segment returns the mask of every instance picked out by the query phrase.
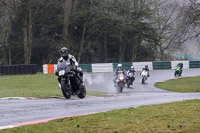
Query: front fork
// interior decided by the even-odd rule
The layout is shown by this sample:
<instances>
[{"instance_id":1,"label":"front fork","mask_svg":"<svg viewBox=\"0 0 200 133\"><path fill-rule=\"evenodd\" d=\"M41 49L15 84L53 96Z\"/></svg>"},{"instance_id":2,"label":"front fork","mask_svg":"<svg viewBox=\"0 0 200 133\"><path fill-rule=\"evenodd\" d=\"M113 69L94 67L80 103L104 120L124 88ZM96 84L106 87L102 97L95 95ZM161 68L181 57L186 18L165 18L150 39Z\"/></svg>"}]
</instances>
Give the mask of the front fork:
<instances>
[{"instance_id":1,"label":"front fork","mask_svg":"<svg viewBox=\"0 0 200 133\"><path fill-rule=\"evenodd\" d=\"M64 81L68 81L69 82L65 84L71 85L70 84L70 82L69 77L66 78L62 77L58 77L59 86L61 89L61 81L66 80Z\"/></svg>"}]
</instances>

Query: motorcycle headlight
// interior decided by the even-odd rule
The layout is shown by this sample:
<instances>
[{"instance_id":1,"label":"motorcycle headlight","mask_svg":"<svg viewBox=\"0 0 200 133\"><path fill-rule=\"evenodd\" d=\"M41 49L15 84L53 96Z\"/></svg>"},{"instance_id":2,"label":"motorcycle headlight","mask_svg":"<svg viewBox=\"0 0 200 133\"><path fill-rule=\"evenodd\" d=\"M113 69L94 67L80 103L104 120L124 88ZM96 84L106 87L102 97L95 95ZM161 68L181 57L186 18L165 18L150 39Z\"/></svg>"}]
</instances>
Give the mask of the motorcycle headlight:
<instances>
[{"instance_id":1,"label":"motorcycle headlight","mask_svg":"<svg viewBox=\"0 0 200 133\"><path fill-rule=\"evenodd\" d=\"M125 78L121 77L120 76L120 80L123 80Z\"/></svg>"}]
</instances>

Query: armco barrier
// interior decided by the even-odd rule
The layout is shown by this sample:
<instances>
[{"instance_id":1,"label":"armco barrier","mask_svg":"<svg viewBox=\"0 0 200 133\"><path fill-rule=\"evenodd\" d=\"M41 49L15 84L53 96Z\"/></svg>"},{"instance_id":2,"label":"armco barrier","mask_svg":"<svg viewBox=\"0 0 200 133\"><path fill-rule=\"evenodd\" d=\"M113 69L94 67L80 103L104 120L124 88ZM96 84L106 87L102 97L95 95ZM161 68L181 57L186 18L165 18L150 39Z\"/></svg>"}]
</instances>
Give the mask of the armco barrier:
<instances>
[{"instance_id":1,"label":"armco barrier","mask_svg":"<svg viewBox=\"0 0 200 133\"><path fill-rule=\"evenodd\" d=\"M200 68L200 61L189 61L189 68Z\"/></svg>"},{"instance_id":2,"label":"armco barrier","mask_svg":"<svg viewBox=\"0 0 200 133\"><path fill-rule=\"evenodd\" d=\"M113 63L113 70L116 70L117 69L117 65L119 64L122 64L122 66L125 70L129 70L133 64L131 63L133 62L128 62L126 63Z\"/></svg>"},{"instance_id":3,"label":"armco barrier","mask_svg":"<svg viewBox=\"0 0 200 133\"><path fill-rule=\"evenodd\" d=\"M27 74L36 74L37 72L37 65L35 64L30 64L28 65L27 66L27 70L28 68Z\"/></svg>"},{"instance_id":4,"label":"armco barrier","mask_svg":"<svg viewBox=\"0 0 200 133\"><path fill-rule=\"evenodd\" d=\"M169 61L164 61L160 62L153 62L153 68L154 70L159 69L171 69L171 62Z\"/></svg>"},{"instance_id":5,"label":"armco barrier","mask_svg":"<svg viewBox=\"0 0 200 133\"><path fill-rule=\"evenodd\" d=\"M24 64L20 64L19 67L19 74L25 74L25 68Z\"/></svg>"},{"instance_id":6,"label":"armco barrier","mask_svg":"<svg viewBox=\"0 0 200 133\"><path fill-rule=\"evenodd\" d=\"M47 64L44 64L43 67L43 74L48 74L48 69Z\"/></svg>"},{"instance_id":7,"label":"armco barrier","mask_svg":"<svg viewBox=\"0 0 200 133\"><path fill-rule=\"evenodd\" d=\"M50 74L54 74L55 70L54 69L54 64L48 64L48 73Z\"/></svg>"},{"instance_id":8,"label":"armco barrier","mask_svg":"<svg viewBox=\"0 0 200 133\"><path fill-rule=\"evenodd\" d=\"M56 69L57 69L57 64L44 64L43 67L43 73L46 74L54 74ZM92 72L92 68L91 64L80 64L80 68L81 67L83 72Z\"/></svg>"},{"instance_id":9,"label":"armco barrier","mask_svg":"<svg viewBox=\"0 0 200 133\"><path fill-rule=\"evenodd\" d=\"M19 65L16 65L15 70L15 72L16 74L20 74L20 70Z\"/></svg>"},{"instance_id":10,"label":"armco barrier","mask_svg":"<svg viewBox=\"0 0 200 133\"><path fill-rule=\"evenodd\" d=\"M16 69L14 69L18 66L14 65L11 65L10 68L10 75L15 75L16 73Z\"/></svg>"},{"instance_id":11,"label":"armco barrier","mask_svg":"<svg viewBox=\"0 0 200 133\"><path fill-rule=\"evenodd\" d=\"M92 64L92 72L113 72L113 67L112 63L102 63L98 64Z\"/></svg>"},{"instance_id":12,"label":"armco barrier","mask_svg":"<svg viewBox=\"0 0 200 133\"><path fill-rule=\"evenodd\" d=\"M28 65L28 73L31 74L35 74L37 71L37 65L35 64L30 64L32 65Z\"/></svg>"},{"instance_id":13,"label":"armco barrier","mask_svg":"<svg viewBox=\"0 0 200 133\"><path fill-rule=\"evenodd\" d=\"M133 65L136 71L140 71L146 66L144 65L148 65L148 68L151 70L168 69L174 69L177 64L181 62L183 63L183 69L196 68L200 68L200 61L155 61L153 62L136 62L118 63L107 63L89 64L80 64L80 68L81 67L83 72L114 72L114 71L117 67L118 64L122 64L123 68L127 70L129 70L132 65ZM56 68L57 64L46 64L44 65L43 66L43 73L46 74L53 74Z\"/></svg>"},{"instance_id":14,"label":"armco barrier","mask_svg":"<svg viewBox=\"0 0 200 133\"><path fill-rule=\"evenodd\" d=\"M43 73L46 74L54 74L57 64L44 64L43 67Z\"/></svg>"},{"instance_id":15,"label":"armco barrier","mask_svg":"<svg viewBox=\"0 0 200 133\"><path fill-rule=\"evenodd\" d=\"M153 70L153 67L152 62L133 62L133 64L135 71L140 71L146 66L144 65L148 65L148 68L151 70Z\"/></svg>"},{"instance_id":16,"label":"armco barrier","mask_svg":"<svg viewBox=\"0 0 200 133\"><path fill-rule=\"evenodd\" d=\"M80 64L80 68L81 67L83 72L92 72L92 68L91 64Z\"/></svg>"},{"instance_id":17,"label":"armco barrier","mask_svg":"<svg viewBox=\"0 0 200 133\"><path fill-rule=\"evenodd\" d=\"M5 65L3 66L2 67L2 75L8 75L9 69L10 68L6 65Z\"/></svg>"},{"instance_id":18,"label":"armco barrier","mask_svg":"<svg viewBox=\"0 0 200 133\"><path fill-rule=\"evenodd\" d=\"M21 64L17 65L6 65L0 66L1 70L0 68L0 75L10 75L25 74L36 74L37 72L37 65L35 64Z\"/></svg>"},{"instance_id":19,"label":"armco barrier","mask_svg":"<svg viewBox=\"0 0 200 133\"><path fill-rule=\"evenodd\" d=\"M0 75L2 75L2 66L0 66Z\"/></svg>"}]
</instances>

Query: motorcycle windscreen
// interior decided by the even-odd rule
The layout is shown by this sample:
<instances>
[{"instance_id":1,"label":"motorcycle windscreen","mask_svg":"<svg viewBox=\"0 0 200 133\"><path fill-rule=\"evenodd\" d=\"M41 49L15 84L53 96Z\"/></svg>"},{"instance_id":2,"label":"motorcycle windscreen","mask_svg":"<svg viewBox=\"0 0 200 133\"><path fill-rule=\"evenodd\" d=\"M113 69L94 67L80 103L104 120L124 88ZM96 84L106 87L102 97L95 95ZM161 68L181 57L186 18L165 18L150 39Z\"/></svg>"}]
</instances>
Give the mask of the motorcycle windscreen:
<instances>
[{"instance_id":1,"label":"motorcycle windscreen","mask_svg":"<svg viewBox=\"0 0 200 133\"><path fill-rule=\"evenodd\" d=\"M64 61L60 63L57 65L57 70L59 71L66 70L64 71L69 72L71 68L70 67L70 62L66 61Z\"/></svg>"},{"instance_id":2,"label":"motorcycle windscreen","mask_svg":"<svg viewBox=\"0 0 200 133\"><path fill-rule=\"evenodd\" d=\"M133 73L129 73L128 76L128 77L132 77L130 78L134 77Z\"/></svg>"},{"instance_id":3,"label":"motorcycle windscreen","mask_svg":"<svg viewBox=\"0 0 200 133\"><path fill-rule=\"evenodd\" d=\"M179 71L180 69L180 67L176 66L176 70Z\"/></svg>"},{"instance_id":4,"label":"motorcycle windscreen","mask_svg":"<svg viewBox=\"0 0 200 133\"><path fill-rule=\"evenodd\" d=\"M122 73L121 72L118 76L119 81L120 80L124 80L125 79L125 75Z\"/></svg>"}]
</instances>

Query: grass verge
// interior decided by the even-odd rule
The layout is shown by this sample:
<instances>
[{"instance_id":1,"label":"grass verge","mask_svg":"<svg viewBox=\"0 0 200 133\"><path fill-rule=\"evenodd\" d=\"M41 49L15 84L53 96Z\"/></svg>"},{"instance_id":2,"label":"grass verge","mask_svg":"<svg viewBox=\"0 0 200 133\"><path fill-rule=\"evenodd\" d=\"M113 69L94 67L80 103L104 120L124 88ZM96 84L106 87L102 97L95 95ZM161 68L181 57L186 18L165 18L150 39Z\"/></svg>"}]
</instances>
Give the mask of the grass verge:
<instances>
[{"instance_id":1,"label":"grass verge","mask_svg":"<svg viewBox=\"0 0 200 133\"><path fill-rule=\"evenodd\" d=\"M79 133L85 132L86 133L90 132L99 133L105 132L112 133L118 133L123 132L127 133L140 132L171 132L183 132L200 133L200 100L191 100L189 101L177 102L165 104L155 105L143 106L136 108L132 108L120 110L116 110L107 112L99 113L85 116L81 116L68 118L59 119L50 121L46 123L42 123L34 125L29 125L15 128L11 129L1 130L1 133L19 133L23 132L30 133L34 132L41 133L64 133L68 132Z\"/></svg>"},{"instance_id":2,"label":"grass verge","mask_svg":"<svg viewBox=\"0 0 200 133\"><path fill-rule=\"evenodd\" d=\"M47 98L53 96L59 97L63 97L61 90L58 86L57 76L49 74L36 74L32 75L24 75L6 76L0 76L0 97L32 97ZM87 91L87 95L92 96L100 96L106 94L102 92Z\"/></svg>"},{"instance_id":3,"label":"grass verge","mask_svg":"<svg viewBox=\"0 0 200 133\"><path fill-rule=\"evenodd\" d=\"M177 79L169 80L165 82L159 82L155 84L156 87L166 90L178 92L200 92L200 77L189 77L185 78L181 78Z\"/></svg>"}]
</instances>

